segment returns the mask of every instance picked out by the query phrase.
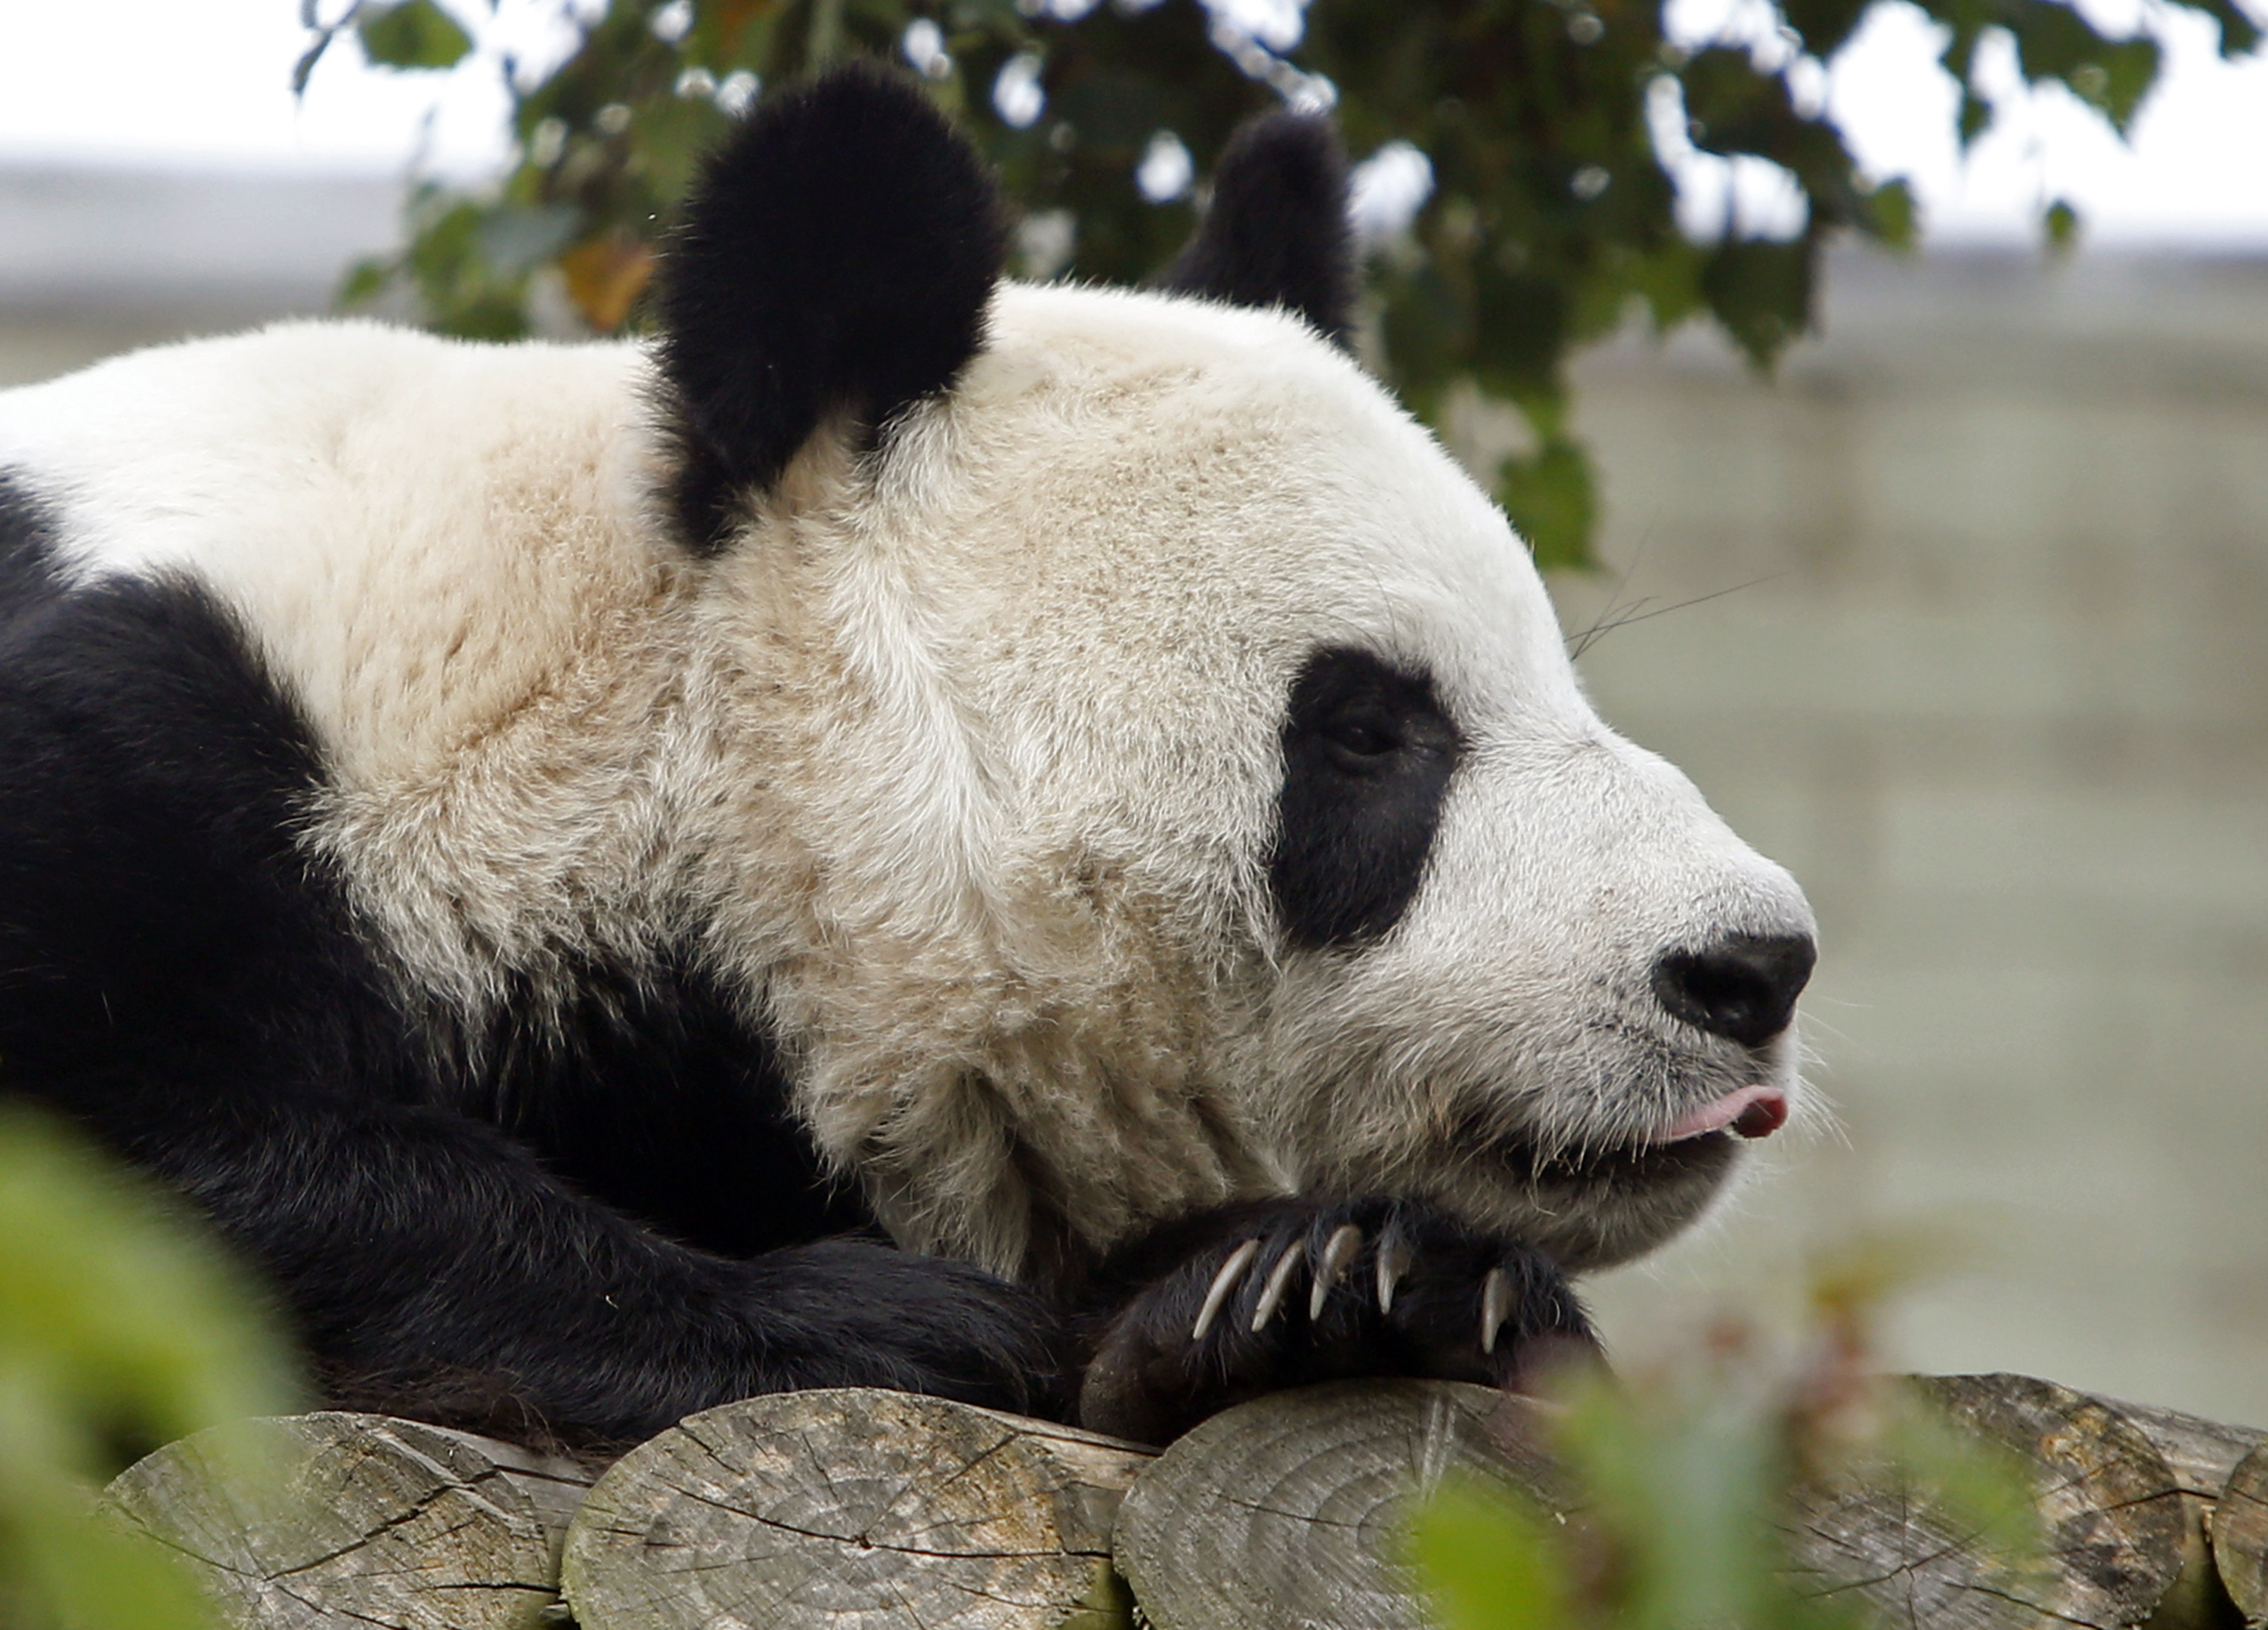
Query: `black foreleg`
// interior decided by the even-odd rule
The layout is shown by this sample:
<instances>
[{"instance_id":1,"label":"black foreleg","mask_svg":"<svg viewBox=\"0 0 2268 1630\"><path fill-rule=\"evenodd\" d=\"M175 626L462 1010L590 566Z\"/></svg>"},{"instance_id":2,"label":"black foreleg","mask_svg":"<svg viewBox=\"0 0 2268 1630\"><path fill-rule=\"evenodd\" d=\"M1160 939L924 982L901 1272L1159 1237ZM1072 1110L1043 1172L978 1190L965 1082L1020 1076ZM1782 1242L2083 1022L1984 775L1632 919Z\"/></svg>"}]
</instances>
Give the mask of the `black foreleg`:
<instances>
[{"instance_id":1,"label":"black foreleg","mask_svg":"<svg viewBox=\"0 0 2268 1630\"><path fill-rule=\"evenodd\" d=\"M566 1187L519 1147L490 1127L433 1109L247 1092L184 1112L145 1091L106 1095L78 1091L77 1106L112 1143L185 1191L274 1281L325 1376L364 1402L425 1413L525 1412L566 1437L638 1441L690 1412L736 1397L798 1388L865 1384L927 1392L1026 1412L1052 1409L1057 1350L1052 1318L1025 1293L967 1265L917 1256L866 1239L833 1239L736 1261L679 1246Z\"/></svg>"}]
</instances>

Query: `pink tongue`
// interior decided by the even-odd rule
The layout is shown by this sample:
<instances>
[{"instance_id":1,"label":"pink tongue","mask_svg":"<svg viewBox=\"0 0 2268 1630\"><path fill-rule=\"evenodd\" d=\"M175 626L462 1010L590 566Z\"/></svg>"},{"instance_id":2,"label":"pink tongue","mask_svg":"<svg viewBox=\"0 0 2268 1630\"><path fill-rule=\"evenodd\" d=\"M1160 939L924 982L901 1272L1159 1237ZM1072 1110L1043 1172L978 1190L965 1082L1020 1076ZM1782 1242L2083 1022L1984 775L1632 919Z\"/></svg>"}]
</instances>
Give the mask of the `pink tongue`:
<instances>
[{"instance_id":1,"label":"pink tongue","mask_svg":"<svg viewBox=\"0 0 2268 1630\"><path fill-rule=\"evenodd\" d=\"M1780 1088L1757 1085L1746 1087L1688 1114L1655 1139L1656 1143L1674 1143L1728 1127L1742 1139L1762 1139L1778 1131L1787 1120L1789 1112L1786 1094Z\"/></svg>"}]
</instances>

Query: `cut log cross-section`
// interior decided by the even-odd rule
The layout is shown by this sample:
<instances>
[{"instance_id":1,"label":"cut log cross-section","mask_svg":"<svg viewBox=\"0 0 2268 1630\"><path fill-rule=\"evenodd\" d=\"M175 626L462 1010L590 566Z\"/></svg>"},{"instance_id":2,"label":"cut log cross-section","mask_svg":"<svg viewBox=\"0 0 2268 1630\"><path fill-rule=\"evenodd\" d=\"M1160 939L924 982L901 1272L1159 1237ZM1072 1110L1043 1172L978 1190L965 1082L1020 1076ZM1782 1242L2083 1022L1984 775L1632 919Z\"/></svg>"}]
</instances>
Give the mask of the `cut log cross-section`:
<instances>
[{"instance_id":1,"label":"cut log cross-section","mask_svg":"<svg viewBox=\"0 0 2268 1630\"><path fill-rule=\"evenodd\" d=\"M2268 1445L2257 1444L2231 1470L2220 1501L2212 1516L2211 1532L2218 1576L2248 1626L2268 1625Z\"/></svg>"},{"instance_id":2,"label":"cut log cross-section","mask_svg":"<svg viewBox=\"0 0 2268 1630\"><path fill-rule=\"evenodd\" d=\"M1116 1440L932 1398L869 1390L835 1390L756 1398L698 1414L632 1452L600 1479L570 1533L563 1567L564 1592L582 1630L691 1630L709 1626L844 1630L1108 1630L1130 1625L1129 1607L1109 1562L1109 1527L1118 1502L1152 1452Z\"/></svg>"},{"instance_id":3,"label":"cut log cross-section","mask_svg":"<svg viewBox=\"0 0 2268 1630\"><path fill-rule=\"evenodd\" d=\"M226 1624L247 1630L531 1630L556 1605L557 1562L570 1518L593 1475L579 1466L474 1435L379 1416L326 1412L216 1427L164 1448L128 1468L105 1492L110 1511L188 1558Z\"/></svg>"},{"instance_id":4,"label":"cut log cross-section","mask_svg":"<svg viewBox=\"0 0 2268 1630\"><path fill-rule=\"evenodd\" d=\"M1800 1491L1793 1536L1801 1586L1823 1597L1851 1594L1869 1605L1879 1621L1926 1625L1933 1630L2133 1630L2157 1617L2160 1626L2209 1622L2192 1587L2200 1561L2197 1462L2216 1452L2164 1411L2147 1431L2116 1404L2029 1376L1993 1375L1915 1379L1911 1383L1966 1435L2005 1449L2029 1484L2046 1554L2031 1560L1996 1556L1900 1478L1869 1475ZM2186 1473L2176 1473L2153 1432L2183 1460Z\"/></svg>"},{"instance_id":5,"label":"cut log cross-section","mask_svg":"<svg viewBox=\"0 0 2268 1630\"><path fill-rule=\"evenodd\" d=\"M2260 1568L2268 1539L2268 1523L2248 1541L2240 1529L2231 1535L2226 1563L2213 1542L2225 1492L2235 1488L2241 1466L2268 1438L2261 1429L2222 1423L2168 1408L2105 1399L2123 1419L2140 1431L2165 1459L2179 1489L2183 1523L2182 1568L2146 1626L2146 1630L2232 1630L2240 1617L2226 1568ZM2248 1607L2243 1613L2259 1622L2258 1611Z\"/></svg>"},{"instance_id":6,"label":"cut log cross-section","mask_svg":"<svg viewBox=\"0 0 2268 1630\"><path fill-rule=\"evenodd\" d=\"M1564 1510L1557 1476L1535 1443L1534 1405L1488 1389L1451 1383L1379 1381L1335 1383L1266 1397L1209 1420L1176 1442L1138 1482L1121 1509L1116 1532L1117 1561L1152 1630L1307 1630L1324 1626L1364 1630L1420 1630L1427 1620L1416 1581L1399 1555L1401 1528L1410 1501L1454 1468Z\"/></svg>"}]
</instances>

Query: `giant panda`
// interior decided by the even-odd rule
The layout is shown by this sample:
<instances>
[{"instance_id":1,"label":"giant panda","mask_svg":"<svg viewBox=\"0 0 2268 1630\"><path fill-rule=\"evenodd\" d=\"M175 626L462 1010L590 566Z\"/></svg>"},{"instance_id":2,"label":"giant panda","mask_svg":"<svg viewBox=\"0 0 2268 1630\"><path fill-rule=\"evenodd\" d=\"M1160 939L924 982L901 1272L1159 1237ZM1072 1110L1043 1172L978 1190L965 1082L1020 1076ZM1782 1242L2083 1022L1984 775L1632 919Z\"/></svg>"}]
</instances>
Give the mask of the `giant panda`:
<instances>
[{"instance_id":1,"label":"giant panda","mask_svg":"<svg viewBox=\"0 0 2268 1630\"><path fill-rule=\"evenodd\" d=\"M479 345L364 323L300 324L147 350L0 396L0 1082L72 1117L201 1209L263 1272L333 1398L593 1442L627 1442L734 1396L839 1383L926 1390L1160 1442L1238 1398L1320 1377L1410 1373L1519 1386L1547 1353L1594 1343L1569 1276L1640 1254L1688 1223L1800 1098L1793 1009L1814 962L1812 917L1792 879L1740 842L1675 770L1610 733L1587 704L1530 557L1501 513L1351 357L1344 166L1326 124L1282 113L1248 126L1224 157L1198 236L1152 290L1004 282L1002 210L983 166L913 85L866 68L772 95L711 159L669 250L651 342Z\"/></svg>"}]
</instances>

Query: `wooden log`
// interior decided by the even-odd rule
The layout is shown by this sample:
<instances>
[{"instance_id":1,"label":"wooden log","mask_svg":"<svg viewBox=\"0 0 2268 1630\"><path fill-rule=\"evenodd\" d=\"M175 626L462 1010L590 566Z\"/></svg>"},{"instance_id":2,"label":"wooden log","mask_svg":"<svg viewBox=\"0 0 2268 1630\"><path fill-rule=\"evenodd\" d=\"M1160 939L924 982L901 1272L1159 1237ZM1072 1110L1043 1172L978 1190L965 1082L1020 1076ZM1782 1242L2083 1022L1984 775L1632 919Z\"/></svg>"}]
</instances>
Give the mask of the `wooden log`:
<instances>
[{"instance_id":1,"label":"wooden log","mask_svg":"<svg viewBox=\"0 0 2268 1630\"><path fill-rule=\"evenodd\" d=\"M900 1630L1111 1630L1130 1625L1127 1598L1110 1566L1108 1536L1117 1504L1152 1452L1117 1440L936 1398L882 1390L844 1389L759 1397L700 1413L632 1452L600 1479L571 1530L563 1567L564 1594L582 1630L694 1630L697 1626Z\"/></svg>"},{"instance_id":2,"label":"wooden log","mask_svg":"<svg viewBox=\"0 0 2268 1630\"><path fill-rule=\"evenodd\" d=\"M1856 1597L1881 1619L1945 1630L2047 1630L2051 1626L2120 1630L2144 1626L2176 1597L2191 1520L2183 1505L2188 1488L2150 1436L2115 1405L2043 1380L1998 1375L1914 1379L1911 1383L1965 1432L2010 1449L2029 1479L2047 1555L2029 1560L1994 1555L1896 1478L1852 1479L1801 1491L1793 1530L1800 1584L1820 1596Z\"/></svg>"},{"instance_id":3,"label":"wooden log","mask_svg":"<svg viewBox=\"0 0 2268 1630\"><path fill-rule=\"evenodd\" d=\"M1216 1416L1175 1442L1138 1481L1120 1509L1116 1532L1116 1559L1152 1630L1418 1630L1426 1621L1414 1579L1396 1552L1407 1503L1453 1467L1505 1484L1564 1511L1555 1471L1532 1442L1534 1405L1489 1389L1447 1382L1370 1381L1331 1383L1266 1397Z\"/></svg>"},{"instance_id":4,"label":"wooden log","mask_svg":"<svg viewBox=\"0 0 2268 1630\"><path fill-rule=\"evenodd\" d=\"M249 1630L532 1630L556 1611L558 1561L568 1523L593 1475L582 1467L475 1435L375 1415L327 1412L220 1426L161 1449L121 1473L104 1495L115 1516L187 1555L229 1625ZM266 1473L257 1488L233 1474L248 1465Z\"/></svg>"},{"instance_id":5,"label":"wooden log","mask_svg":"<svg viewBox=\"0 0 2268 1630\"><path fill-rule=\"evenodd\" d=\"M2207 1502L2217 1501L2238 1464L2268 1440L2268 1430L2218 1422L2176 1410L2091 1394L2141 1432L2161 1454L2183 1492Z\"/></svg>"},{"instance_id":6,"label":"wooden log","mask_svg":"<svg viewBox=\"0 0 2268 1630\"><path fill-rule=\"evenodd\" d=\"M560 1575L585 1630L664 1630L664 1626L962 1626L966 1630L1115 1630L1130 1624L1130 1580L1155 1630L1418 1626L1424 1617L1395 1547L1405 1499L1456 1464L1569 1512L1528 1403L1454 1383L1366 1381L1278 1395L1216 1417L1156 1460L1135 1445L932 1398L873 1390L781 1395L709 1411L634 1452L585 1499L588 1471L498 1442L387 1418L334 1412L238 1427L273 1473L265 1500L223 1475L224 1436L207 1433L150 1456L111 1486L113 1511L195 1559L229 1623L247 1630L526 1628L561 1619ZM1807 1490L1794 1532L1803 1587L1930 1626L2218 1630L2268 1620L2268 1435L2009 1376L1916 1381L1964 1431L2005 1444L2029 1469L2051 1566L2027 1575L1886 1480Z\"/></svg>"},{"instance_id":7,"label":"wooden log","mask_svg":"<svg viewBox=\"0 0 2268 1630\"><path fill-rule=\"evenodd\" d=\"M1794 1531L1800 1589L1859 1602L1875 1620L1965 1630L2082 1626L2199 1630L2232 1622L2202 1540L2213 1496L2262 1435L2174 1412L2094 1398L2041 1380L1997 1376L1918 1379L1911 1383L1966 1433L2007 1448L2029 1475L2049 1554L2034 1560L1993 1557L1900 1483L1880 1477L1801 1491ZM1535 1435L1512 1424L1522 1405L1477 1390L1429 1383L1357 1383L1265 1399L1216 1419L1177 1443L1138 1484L1120 1513L1118 1560L1146 1617L1160 1630L1221 1630L1241 1626L1415 1626L1420 1615L1390 1550L1401 1495L1436 1477L1444 1453L1566 1512L1550 1466L1520 1446ZM2255 1576L2268 1597L2268 1451L2250 1464L2263 1477ZM1413 1433L1414 1414L1431 1410L1441 1424Z\"/></svg>"},{"instance_id":8,"label":"wooden log","mask_svg":"<svg viewBox=\"0 0 2268 1630\"><path fill-rule=\"evenodd\" d=\"M2243 1625L2268 1625L2268 1443L2257 1444L2230 1471L2218 1505L2211 1515L2209 1532L2217 1575Z\"/></svg>"},{"instance_id":9,"label":"wooden log","mask_svg":"<svg viewBox=\"0 0 2268 1630\"><path fill-rule=\"evenodd\" d=\"M2140 1431L2164 1457L2178 1486L2184 1526L2182 1570L2145 1630L2183 1630L2187 1626L2234 1626L2243 1621L2213 1541L2216 1509L2238 1466L2268 1439L2268 1431L2220 1423L2178 1411L2103 1398L2104 1402ZM2249 1548L2256 1567L2268 1566L2259 1542ZM2232 1562L2247 1553L2241 1537L2232 1545Z\"/></svg>"}]
</instances>

